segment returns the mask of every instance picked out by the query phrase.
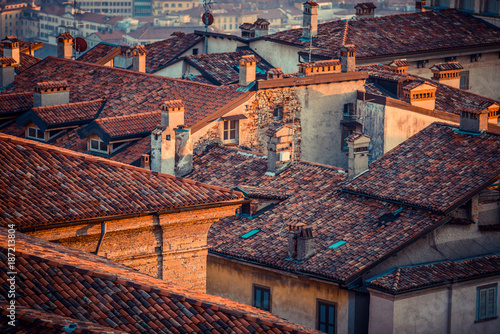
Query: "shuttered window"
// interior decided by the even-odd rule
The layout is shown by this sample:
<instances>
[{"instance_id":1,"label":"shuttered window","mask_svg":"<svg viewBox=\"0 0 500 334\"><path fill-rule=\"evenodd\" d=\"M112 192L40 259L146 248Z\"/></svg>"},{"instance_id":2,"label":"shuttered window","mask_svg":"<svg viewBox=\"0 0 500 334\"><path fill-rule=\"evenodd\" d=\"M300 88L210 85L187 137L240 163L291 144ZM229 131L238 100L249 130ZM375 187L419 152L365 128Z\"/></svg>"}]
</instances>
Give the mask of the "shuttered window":
<instances>
[{"instance_id":1,"label":"shuttered window","mask_svg":"<svg viewBox=\"0 0 500 334\"><path fill-rule=\"evenodd\" d=\"M496 313L497 295L497 285L488 285L490 286L477 287L477 311L476 320L480 321L497 317Z\"/></svg>"}]
</instances>

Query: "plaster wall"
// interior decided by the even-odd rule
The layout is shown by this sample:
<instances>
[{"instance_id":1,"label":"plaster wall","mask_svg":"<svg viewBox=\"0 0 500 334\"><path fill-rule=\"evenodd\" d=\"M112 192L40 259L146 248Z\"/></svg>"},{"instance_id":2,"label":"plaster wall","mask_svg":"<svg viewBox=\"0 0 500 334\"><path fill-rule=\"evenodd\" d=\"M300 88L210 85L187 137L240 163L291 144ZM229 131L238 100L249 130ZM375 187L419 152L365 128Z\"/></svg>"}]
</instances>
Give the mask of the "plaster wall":
<instances>
[{"instance_id":1,"label":"plaster wall","mask_svg":"<svg viewBox=\"0 0 500 334\"><path fill-rule=\"evenodd\" d=\"M186 72L183 65L184 61L179 61L167 67L161 69L153 73L157 75L176 78L181 78L184 73ZM204 53L205 47L204 41L201 41L190 48L184 52L178 55L177 58L183 57L187 55L192 55L194 49L198 49L198 54ZM199 73L192 73L196 75Z\"/></svg>"},{"instance_id":2,"label":"plaster wall","mask_svg":"<svg viewBox=\"0 0 500 334\"><path fill-rule=\"evenodd\" d=\"M274 66L276 67L280 67L284 73L293 73L298 71L298 67L299 59L298 53L301 49L296 47L264 40L258 40L250 43L250 48L256 52Z\"/></svg>"},{"instance_id":3,"label":"plaster wall","mask_svg":"<svg viewBox=\"0 0 500 334\"><path fill-rule=\"evenodd\" d=\"M348 160L346 155L347 151L342 151L342 127L340 123L343 117L343 112L344 104L349 103L357 104L357 90L363 90L364 80L351 81L335 83L312 85L305 87L297 87L297 94L302 107L301 116L302 137L301 148L301 156L302 160L331 165L347 169L348 165Z\"/></svg>"},{"instance_id":4,"label":"plaster wall","mask_svg":"<svg viewBox=\"0 0 500 334\"><path fill-rule=\"evenodd\" d=\"M390 295L381 294L376 291L374 292L370 291L370 298L369 319L368 334L388 334L393 333L394 323L394 297Z\"/></svg>"},{"instance_id":5,"label":"plaster wall","mask_svg":"<svg viewBox=\"0 0 500 334\"><path fill-rule=\"evenodd\" d=\"M438 118L390 106L385 106L385 120L384 131L385 135L384 148L384 153L389 151L427 126L434 122L446 122ZM458 124L447 122L448 123L458 125Z\"/></svg>"},{"instance_id":6,"label":"plaster wall","mask_svg":"<svg viewBox=\"0 0 500 334\"><path fill-rule=\"evenodd\" d=\"M205 37L208 38L208 53L216 53L231 52L235 52L238 46L247 45L234 39L223 38L219 37ZM205 54L205 46L204 44L200 51L200 54Z\"/></svg>"},{"instance_id":7,"label":"plaster wall","mask_svg":"<svg viewBox=\"0 0 500 334\"><path fill-rule=\"evenodd\" d=\"M358 122L362 124L364 133L371 137L369 148L369 163L381 157L384 153L384 135L385 109L385 105L369 102L365 102L362 100L357 100L357 114L360 116Z\"/></svg>"},{"instance_id":8,"label":"plaster wall","mask_svg":"<svg viewBox=\"0 0 500 334\"><path fill-rule=\"evenodd\" d=\"M292 322L316 329L316 315L317 299L337 303L337 333L348 333L348 305L349 295L348 291L339 289L337 285L297 276L288 273L245 264L236 261L232 261L209 253L207 273L207 293L225 297L252 306L252 297L253 283L271 288L271 312Z\"/></svg>"}]
</instances>

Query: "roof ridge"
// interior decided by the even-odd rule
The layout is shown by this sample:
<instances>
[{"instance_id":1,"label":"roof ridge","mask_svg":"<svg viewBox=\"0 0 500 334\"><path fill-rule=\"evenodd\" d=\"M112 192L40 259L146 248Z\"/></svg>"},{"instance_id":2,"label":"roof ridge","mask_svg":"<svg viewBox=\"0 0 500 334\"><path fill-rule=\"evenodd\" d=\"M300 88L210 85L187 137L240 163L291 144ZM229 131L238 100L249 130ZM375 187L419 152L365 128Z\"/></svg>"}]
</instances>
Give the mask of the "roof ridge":
<instances>
[{"instance_id":1,"label":"roof ridge","mask_svg":"<svg viewBox=\"0 0 500 334\"><path fill-rule=\"evenodd\" d=\"M125 115L121 115L106 117L98 118L94 120L97 122L102 122L110 120L122 119L127 118L131 118L148 115L161 113L161 110L156 110L152 111L140 113L137 113Z\"/></svg>"},{"instance_id":2,"label":"roof ridge","mask_svg":"<svg viewBox=\"0 0 500 334\"><path fill-rule=\"evenodd\" d=\"M32 108L33 111L40 111L66 106L71 106L86 105L96 103L100 103L104 102L105 98L100 98L98 99L85 101L71 102L62 104L45 106L35 107Z\"/></svg>"},{"instance_id":3,"label":"roof ridge","mask_svg":"<svg viewBox=\"0 0 500 334\"><path fill-rule=\"evenodd\" d=\"M345 23L344 31L343 34L342 45L345 45L346 43L347 36L349 24L349 20L346 20Z\"/></svg>"}]
</instances>

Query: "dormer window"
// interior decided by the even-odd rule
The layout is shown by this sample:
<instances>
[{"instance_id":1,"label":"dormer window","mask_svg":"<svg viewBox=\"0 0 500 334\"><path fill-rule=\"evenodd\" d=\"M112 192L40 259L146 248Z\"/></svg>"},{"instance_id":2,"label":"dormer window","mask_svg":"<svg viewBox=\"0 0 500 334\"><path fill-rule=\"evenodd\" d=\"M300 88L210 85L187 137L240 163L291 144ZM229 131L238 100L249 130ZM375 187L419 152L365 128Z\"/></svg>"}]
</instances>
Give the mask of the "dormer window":
<instances>
[{"instance_id":1,"label":"dormer window","mask_svg":"<svg viewBox=\"0 0 500 334\"><path fill-rule=\"evenodd\" d=\"M90 139L90 141L89 150L92 151L107 154L108 152L108 148L107 146L102 140L98 139Z\"/></svg>"},{"instance_id":2,"label":"dormer window","mask_svg":"<svg viewBox=\"0 0 500 334\"><path fill-rule=\"evenodd\" d=\"M41 140L44 141L45 139L45 133L36 127L30 126L27 128L26 136L31 139Z\"/></svg>"}]
</instances>

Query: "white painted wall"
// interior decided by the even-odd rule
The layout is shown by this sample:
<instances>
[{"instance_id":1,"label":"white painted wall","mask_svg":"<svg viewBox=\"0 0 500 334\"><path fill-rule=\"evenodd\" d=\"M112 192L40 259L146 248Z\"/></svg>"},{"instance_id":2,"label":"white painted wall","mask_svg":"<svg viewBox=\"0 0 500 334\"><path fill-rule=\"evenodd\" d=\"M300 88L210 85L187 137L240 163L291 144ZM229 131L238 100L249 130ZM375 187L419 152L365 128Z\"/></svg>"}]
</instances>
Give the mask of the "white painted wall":
<instances>
[{"instance_id":1,"label":"white painted wall","mask_svg":"<svg viewBox=\"0 0 500 334\"><path fill-rule=\"evenodd\" d=\"M281 67L284 73L291 73L298 72L298 63L299 65L298 53L301 49L296 47L274 42L262 40L258 40L250 43L250 48L260 55L275 67Z\"/></svg>"}]
</instances>

